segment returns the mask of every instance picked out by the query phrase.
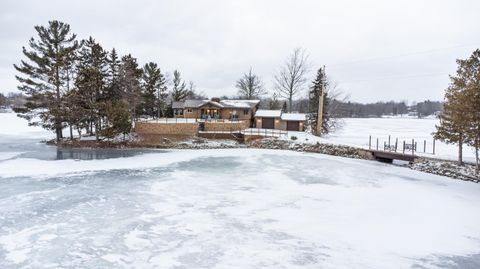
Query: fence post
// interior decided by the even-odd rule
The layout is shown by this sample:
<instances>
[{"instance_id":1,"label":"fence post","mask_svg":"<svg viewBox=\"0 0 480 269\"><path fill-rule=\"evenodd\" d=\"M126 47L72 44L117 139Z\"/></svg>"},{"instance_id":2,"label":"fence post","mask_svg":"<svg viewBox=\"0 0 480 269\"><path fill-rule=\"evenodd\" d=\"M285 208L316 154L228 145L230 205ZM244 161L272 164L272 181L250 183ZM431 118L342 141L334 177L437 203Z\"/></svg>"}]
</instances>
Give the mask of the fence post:
<instances>
[{"instance_id":1,"label":"fence post","mask_svg":"<svg viewBox=\"0 0 480 269\"><path fill-rule=\"evenodd\" d=\"M433 139L433 155L435 155L435 139Z\"/></svg>"},{"instance_id":2,"label":"fence post","mask_svg":"<svg viewBox=\"0 0 480 269\"><path fill-rule=\"evenodd\" d=\"M369 137L369 149L371 149L371 134Z\"/></svg>"},{"instance_id":3,"label":"fence post","mask_svg":"<svg viewBox=\"0 0 480 269\"><path fill-rule=\"evenodd\" d=\"M412 155L414 155L415 146L414 145L414 139L412 139Z\"/></svg>"},{"instance_id":4,"label":"fence post","mask_svg":"<svg viewBox=\"0 0 480 269\"><path fill-rule=\"evenodd\" d=\"M379 138L377 138L376 143L376 150L380 149L378 148L379 144Z\"/></svg>"},{"instance_id":5,"label":"fence post","mask_svg":"<svg viewBox=\"0 0 480 269\"><path fill-rule=\"evenodd\" d=\"M384 143L384 149L382 150L386 151L387 146L387 142L385 140Z\"/></svg>"},{"instance_id":6,"label":"fence post","mask_svg":"<svg viewBox=\"0 0 480 269\"><path fill-rule=\"evenodd\" d=\"M405 140L403 140L403 154L405 154L405 144L406 146Z\"/></svg>"},{"instance_id":7,"label":"fence post","mask_svg":"<svg viewBox=\"0 0 480 269\"><path fill-rule=\"evenodd\" d=\"M389 135L388 138L388 145L390 149L391 143L391 135Z\"/></svg>"},{"instance_id":8,"label":"fence post","mask_svg":"<svg viewBox=\"0 0 480 269\"><path fill-rule=\"evenodd\" d=\"M426 153L426 140L424 140L424 153Z\"/></svg>"},{"instance_id":9,"label":"fence post","mask_svg":"<svg viewBox=\"0 0 480 269\"><path fill-rule=\"evenodd\" d=\"M398 142L398 138L396 138L395 145L395 152L397 152Z\"/></svg>"}]
</instances>

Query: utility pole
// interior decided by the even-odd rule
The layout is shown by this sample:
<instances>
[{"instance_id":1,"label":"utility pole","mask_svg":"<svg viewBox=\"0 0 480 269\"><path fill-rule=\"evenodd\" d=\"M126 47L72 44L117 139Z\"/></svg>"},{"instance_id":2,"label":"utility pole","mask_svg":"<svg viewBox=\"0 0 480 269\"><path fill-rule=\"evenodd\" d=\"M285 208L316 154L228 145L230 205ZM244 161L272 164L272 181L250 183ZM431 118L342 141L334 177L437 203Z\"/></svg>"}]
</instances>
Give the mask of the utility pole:
<instances>
[{"instance_id":1,"label":"utility pole","mask_svg":"<svg viewBox=\"0 0 480 269\"><path fill-rule=\"evenodd\" d=\"M319 96L318 100L319 100L318 106L317 119L316 129L315 131L317 136L320 136L323 132L323 112L324 114L323 108L324 102L325 82L325 65L322 70L322 78L320 88Z\"/></svg>"}]
</instances>

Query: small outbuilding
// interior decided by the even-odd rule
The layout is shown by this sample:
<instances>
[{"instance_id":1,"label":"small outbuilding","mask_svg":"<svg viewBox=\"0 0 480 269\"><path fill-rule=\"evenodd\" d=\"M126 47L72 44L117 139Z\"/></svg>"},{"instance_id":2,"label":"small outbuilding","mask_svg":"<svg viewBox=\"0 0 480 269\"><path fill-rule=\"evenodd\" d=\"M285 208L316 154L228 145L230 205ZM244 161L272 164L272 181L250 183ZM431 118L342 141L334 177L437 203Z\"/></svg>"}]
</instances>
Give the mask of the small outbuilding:
<instances>
[{"instance_id":1,"label":"small outbuilding","mask_svg":"<svg viewBox=\"0 0 480 269\"><path fill-rule=\"evenodd\" d=\"M300 113L284 113L280 110L258 110L255 114L255 119L254 123L256 128L269 129L274 129L290 131L304 131L306 122L306 114Z\"/></svg>"},{"instance_id":2,"label":"small outbuilding","mask_svg":"<svg viewBox=\"0 0 480 269\"><path fill-rule=\"evenodd\" d=\"M282 111L280 110L258 110L255 114L255 128L272 129L278 129L280 122Z\"/></svg>"}]
</instances>

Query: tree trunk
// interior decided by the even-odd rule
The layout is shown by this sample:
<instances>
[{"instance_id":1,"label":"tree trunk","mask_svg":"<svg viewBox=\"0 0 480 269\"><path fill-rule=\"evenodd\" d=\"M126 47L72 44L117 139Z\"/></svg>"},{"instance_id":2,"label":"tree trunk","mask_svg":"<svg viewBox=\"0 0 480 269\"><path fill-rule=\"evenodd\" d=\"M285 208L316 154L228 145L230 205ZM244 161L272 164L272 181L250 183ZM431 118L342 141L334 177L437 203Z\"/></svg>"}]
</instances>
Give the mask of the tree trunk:
<instances>
[{"instance_id":1,"label":"tree trunk","mask_svg":"<svg viewBox=\"0 0 480 269\"><path fill-rule=\"evenodd\" d=\"M460 140L459 145L458 160L459 164L462 165L463 165L463 141L461 141Z\"/></svg>"},{"instance_id":2,"label":"tree trunk","mask_svg":"<svg viewBox=\"0 0 480 269\"><path fill-rule=\"evenodd\" d=\"M72 125L69 125L70 135L70 140L74 141L73 140L73 129Z\"/></svg>"},{"instance_id":3,"label":"tree trunk","mask_svg":"<svg viewBox=\"0 0 480 269\"><path fill-rule=\"evenodd\" d=\"M480 171L480 167L479 154L479 149L478 144L475 148L475 152L476 160L477 171Z\"/></svg>"}]
</instances>

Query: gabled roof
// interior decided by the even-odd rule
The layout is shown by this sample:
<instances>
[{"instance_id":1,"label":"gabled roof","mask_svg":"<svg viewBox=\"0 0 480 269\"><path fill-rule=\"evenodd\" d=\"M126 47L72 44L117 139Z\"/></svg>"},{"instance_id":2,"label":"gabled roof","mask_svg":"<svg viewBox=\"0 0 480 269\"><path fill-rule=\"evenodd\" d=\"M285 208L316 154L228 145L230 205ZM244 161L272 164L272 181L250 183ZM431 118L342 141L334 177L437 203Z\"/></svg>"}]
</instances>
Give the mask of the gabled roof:
<instances>
[{"instance_id":1,"label":"gabled roof","mask_svg":"<svg viewBox=\"0 0 480 269\"><path fill-rule=\"evenodd\" d=\"M207 102L209 101L207 100L185 100L184 104L184 108L197 108L201 106Z\"/></svg>"},{"instance_id":2,"label":"gabled roof","mask_svg":"<svg viewBox=\"0 0 480 269\"><path fill-rule=\"evenodd\" d=\"M255 114L255 117L273 118L277 118L281 117L282 111L280 110L257 110Z\"/></svg>"},{"instance_id":3,"label":"gabled roof","mask_svg":"<svg viewBox=\"0 0 480 269\"><path fill-rule=\"evenodd\" d=\"M259 104L260 102L260 100L221 100L220 102L224 107L229 108L241 108L245 109L252 108Z\"/></svg>"},{"instance_id":4,"label":"gabled roof","mask_svg":"<svg viewBox=\"0 0 480 269\"><path fill-rule=\"evenodd\" d=\"M198 108L205 105L209 104L222 108L231 108L248 109L252 108L256 106L260 103L260 100L222 100L219 102L208 100L185 100L184 104L183 105L184 108Z\"/></svg>"},{"instance_id":5,"label":"gabled roof","mask_svg":"<svg viewBox=\"0 0 480 269\"><path fill-rule=\"evenodd\" d=\"M183 109L185 104L185 101L176 101L178 102L173 102L172 104L172 108L175 109Z\"/></svg>"},{"instance_id":6,"label":"gabled roof","mask_svg":"<svg viewBox=\"0 0 480 269\"><path fill-rule=\"evenodd\" d=\"M285 121L305 121L306 119L306 114L300 113L284 113L281 115L281 119Z\"/></svg>"}]
</instances>

